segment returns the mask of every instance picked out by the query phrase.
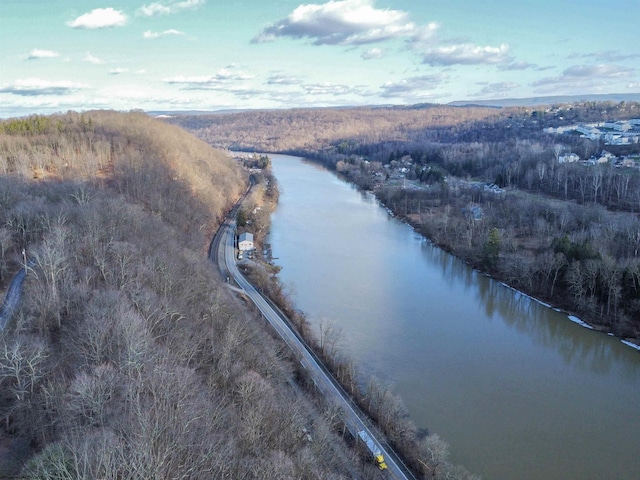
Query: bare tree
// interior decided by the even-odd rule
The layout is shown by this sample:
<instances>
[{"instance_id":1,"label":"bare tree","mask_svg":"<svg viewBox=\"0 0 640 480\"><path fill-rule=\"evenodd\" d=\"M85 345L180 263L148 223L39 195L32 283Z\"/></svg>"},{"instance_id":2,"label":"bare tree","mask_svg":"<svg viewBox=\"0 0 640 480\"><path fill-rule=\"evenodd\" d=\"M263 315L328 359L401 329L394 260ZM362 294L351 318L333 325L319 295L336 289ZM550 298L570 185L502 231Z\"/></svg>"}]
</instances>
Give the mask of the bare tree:
<instances>
[{"instance_id":1,"label":"bare tree","mask_svg":"<svg viewBox=\"0 0 640 480\"><path fill-rule=\"evenodd\" d=\"M63 280L63 276L68 267L67 256L65 245L68 234L62 219L61 221L55 224L51 229L41 246L32 254L36 264L39 268L40 276L36 277L44 286L44 294L46 297L46 309L53 317L58 328L60 327L61 311L60 286ZM41 314L41 319L45 316Z\"/></svg>"}]
</instances>

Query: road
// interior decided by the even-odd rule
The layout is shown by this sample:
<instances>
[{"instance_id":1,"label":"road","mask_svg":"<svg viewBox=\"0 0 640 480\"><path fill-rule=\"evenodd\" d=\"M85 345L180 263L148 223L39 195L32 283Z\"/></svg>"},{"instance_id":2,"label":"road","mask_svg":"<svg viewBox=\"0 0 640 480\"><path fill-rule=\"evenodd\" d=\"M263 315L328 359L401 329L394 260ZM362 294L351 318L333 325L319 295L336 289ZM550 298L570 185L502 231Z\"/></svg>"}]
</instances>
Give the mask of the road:
<instances>
[{"instance_id":1,"label":"road","mask_svg":"<svg viewBox=\"0 0 640 480\"><path fill-rule=\"evenodd\" d=\"M344 413L345 424L354 438L357 438L357 433L362 430L366 431L379 447L385 458L388 468L384 473L390 478L399 479L411 479L415 478L402 463L400 459L384 441L368 419L354 403L318 358L294 329L290 327L290 322L282 312L256 290L246 279L237 268L234 243L236 227L235 216L239 207L237 205L225 221L220 230L212 242L209 254L212 261L217 263L224 278L230 282L234 282L254 303L271 326L289 347L297 359L306 370L319 391L324 395L327 400L339 406Z\"/></svg>"},{"instance_id":2,"label":"road","mask_svg":"<svg viewBox=\"0 0 640 480\"><path fill-rule=\"evenodd\" d=\"M7 292L0 311L0 332L4 329L9 319L12 315L21 297L22 285L26 276L26 272L24 268L21 268L19 272L14 277Z\"/></svg>"}]
</instances>

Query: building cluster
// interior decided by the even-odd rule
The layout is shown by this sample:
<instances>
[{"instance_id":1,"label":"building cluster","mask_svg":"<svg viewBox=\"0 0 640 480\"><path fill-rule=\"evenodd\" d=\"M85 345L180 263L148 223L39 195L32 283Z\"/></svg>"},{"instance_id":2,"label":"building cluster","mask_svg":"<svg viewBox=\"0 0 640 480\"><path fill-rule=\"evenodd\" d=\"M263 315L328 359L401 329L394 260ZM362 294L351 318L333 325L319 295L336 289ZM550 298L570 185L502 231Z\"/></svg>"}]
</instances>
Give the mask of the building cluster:
<instances>
[{"instance_id":1,"label":"building cluster","mask_svg":"<svg viewBox=\"0 0 640 480\"><path fill-rule=\"evenodd\" d=\"M640 119L631 119L612 122L604 122L545 128L543 132L551 134L579 134L581 137L596 141L600 141L606 145L628 145L636 143L640 143Z\"/></svg>"},{"instance_id":2,"label":"building cluster","mask_svg":"<svg viewBox=\"0 0 640 480\"><path fill-rule=\"evenodd\" d=\"M579 162L584 165L592 165L611 164L615 167L636 168L640 168L640 155L635 155L617 156L603 149L602 152L598 155L593 156L587 159L581 159L579 155L575 153L568 153L563 155L559 155L558 159L558 163L572 163Z\"/></svg>"}]
</instances>

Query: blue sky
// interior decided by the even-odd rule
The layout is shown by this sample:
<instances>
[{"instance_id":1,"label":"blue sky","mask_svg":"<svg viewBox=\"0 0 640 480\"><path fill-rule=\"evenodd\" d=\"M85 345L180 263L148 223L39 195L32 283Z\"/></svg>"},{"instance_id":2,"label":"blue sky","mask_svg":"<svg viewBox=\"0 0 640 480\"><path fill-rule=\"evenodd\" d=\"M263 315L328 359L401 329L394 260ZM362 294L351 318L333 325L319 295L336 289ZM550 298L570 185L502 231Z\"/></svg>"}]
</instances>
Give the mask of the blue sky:
<instances>
[{"instance_id":1,"label":"blue sky","mask_svg":"<svg viewBox=\"0 0 640 480\"><path fill-rule=\"evenodd\" d=\"M0 0L0 117L91 109L198 110L387 104L446 103L453 101L575 94L640 92L640 0L490 0L318 0L302 3L297 0L140 0Z\"/></svg>"}]
</instances>

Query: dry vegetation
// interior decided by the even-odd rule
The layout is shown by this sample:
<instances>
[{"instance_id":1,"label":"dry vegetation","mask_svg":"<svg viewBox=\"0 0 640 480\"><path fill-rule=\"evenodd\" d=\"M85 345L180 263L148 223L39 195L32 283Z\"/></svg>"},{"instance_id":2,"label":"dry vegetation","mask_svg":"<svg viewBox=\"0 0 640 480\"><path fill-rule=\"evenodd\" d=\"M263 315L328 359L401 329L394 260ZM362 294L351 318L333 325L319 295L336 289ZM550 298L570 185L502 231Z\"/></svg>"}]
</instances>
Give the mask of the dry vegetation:
<instances>
[{"instance_id":1,"label":"dry vegetation","mask_svg":"<svg viewBox=\"0 0 640 480\"><path fill-rule=\"evenodd\" d=\"M19 475L25 479L347 478L352 472L352 458L330 427L336 412L319 410L299 391L293 366L280 344L264 333L254 313L228 292L206 259L207 242L226 212L245 188L245 179L235 163L184 132L138 113L90 112L0 122L0 280L4 285L20 266L22 247L31 261L21 307L0 337L0 476Z\"/></svg>"},{"instance_id":2,"label":"dry vegetation","mask_svg":"<svg viewBox=\"0 0 640 480\"><path fill-rule=\"evenodd\" d=\"M178 116L167 121L180 125L216 147L239 151L276 152L317 156L321 152L347 149L356 145L367 145L412 141L433 140L438 128L458 126L463 122L479 121L497 117L501 111L487 107L473 107L469 108L426 105L413 107L377 108L365 107L341 109L300 109L273 111L254 111L232 114Z\"/></svg>"}]
</instances>

